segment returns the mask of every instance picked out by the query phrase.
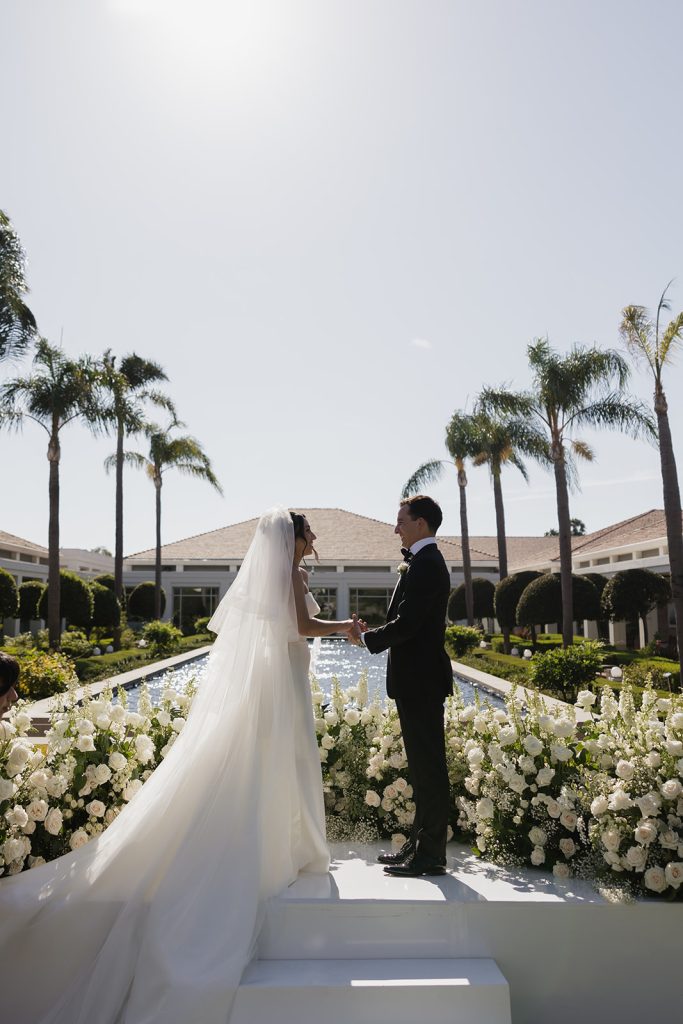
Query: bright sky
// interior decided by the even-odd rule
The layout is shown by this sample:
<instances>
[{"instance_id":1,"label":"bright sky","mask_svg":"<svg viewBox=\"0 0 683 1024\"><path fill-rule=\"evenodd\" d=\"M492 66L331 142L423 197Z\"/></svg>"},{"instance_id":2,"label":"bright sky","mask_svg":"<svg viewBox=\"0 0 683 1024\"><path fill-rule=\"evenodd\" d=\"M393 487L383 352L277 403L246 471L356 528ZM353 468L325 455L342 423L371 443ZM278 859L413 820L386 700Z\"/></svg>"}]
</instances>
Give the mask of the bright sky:
<instances>
[{"instance_id":1,"label":"bright sky","mask_svg":"<svg viewBox=\"0 0 683 1024\"><path fill-rule=\"evenodd\" d=\"M167 542L248 518L273 504L340 507L391 522L402 485L421 462L444 455L444 426L486 384L527 384L526 344L545 333L560 351L578 343L617 346L620 309L629 302L652 306L671 277L674 313L683 308L680 45L683 9L678 0L578 0L550 3L540 0L273 0L2 0L0 91L4 99L0 206L12 217L29 257L30 303L43 334L72 354L136 351L165 365L182 420L205 447L226 494L171 472L164 485L163 534ZM593 529L662 504L657 452L618 435L593 437L599 460L582 469L583 491L572 497L572 512ZM113 548L113 481L101 467L113 444L74 425L63 433L62 545ZM20 436L0 435L0 456L13 484L12 499L5 492L0 528L46 545L48 468L44 433L28 424ZM556 524L552 477L534 469L529 488L513 469L504 480L509 534L541 533ZM141 473L126 470L126 552L153 545L154 488ZM470 531L494 533L494 508L487 470L470 471ZM459 533L457 481L450 466L431 492L444 505L446 533ZM674 438L682 438L681 365L667 377ZM633 387L648 398L650 380L641 372Z\"/></svg>"}]
</instances>

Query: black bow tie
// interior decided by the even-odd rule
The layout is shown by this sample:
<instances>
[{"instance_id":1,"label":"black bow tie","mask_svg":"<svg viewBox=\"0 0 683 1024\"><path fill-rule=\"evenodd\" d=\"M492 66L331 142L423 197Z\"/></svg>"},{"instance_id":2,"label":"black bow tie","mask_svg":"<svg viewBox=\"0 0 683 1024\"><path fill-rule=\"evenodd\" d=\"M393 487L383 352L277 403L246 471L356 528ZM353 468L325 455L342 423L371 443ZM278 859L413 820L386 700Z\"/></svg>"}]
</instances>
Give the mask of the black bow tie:
<instances>
[{"instance_id":1,"label":"black bow tie","mask_svg":"<svg viewBox=\"0 0 683 1024\"><path fill-rule=\"evenodd\" d=\"M401 548L401 553L405 561L408 562L413 558L413 554L410 550L405 548Z\"/></svg>"}]
</instances>

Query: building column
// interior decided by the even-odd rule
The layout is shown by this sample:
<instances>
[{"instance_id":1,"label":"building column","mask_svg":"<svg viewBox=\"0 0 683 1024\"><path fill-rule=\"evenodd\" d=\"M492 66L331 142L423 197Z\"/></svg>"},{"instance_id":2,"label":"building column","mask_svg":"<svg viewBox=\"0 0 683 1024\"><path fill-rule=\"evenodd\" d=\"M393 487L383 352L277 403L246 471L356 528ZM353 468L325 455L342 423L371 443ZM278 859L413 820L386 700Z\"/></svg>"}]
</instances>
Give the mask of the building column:
<instances>
[{"instance_id":1,"label":"building column","mask_svg":"<svg viewBox=\"0 0 683 1024\"><path fill-rule=\"evenodd\" d=\"M340 580L336 582L337 594L337 619L342 620L350 618L350 603L349 584Z\"/></svg>"},{"instance_id":2,"label":"building column","mask_svg":"<svg viewBox=\"0 0 683 1024\"><path fill-rule=\"evenodd\" d=\"M595 640L599 639L598 625L596 621L590 620L584 620L584 636L586 639Z\"/></svg>"},{"instance_id":3,"label":"building column","mask_svg":"<svg viewBox=\"0 0 683 1024\"><path fill-rule=\"evenodd\" d=\"M626 649L626 623L619 621L615 622L609 621L609 640L611 645L619 648Z\"/></svg>"}]
</instances>

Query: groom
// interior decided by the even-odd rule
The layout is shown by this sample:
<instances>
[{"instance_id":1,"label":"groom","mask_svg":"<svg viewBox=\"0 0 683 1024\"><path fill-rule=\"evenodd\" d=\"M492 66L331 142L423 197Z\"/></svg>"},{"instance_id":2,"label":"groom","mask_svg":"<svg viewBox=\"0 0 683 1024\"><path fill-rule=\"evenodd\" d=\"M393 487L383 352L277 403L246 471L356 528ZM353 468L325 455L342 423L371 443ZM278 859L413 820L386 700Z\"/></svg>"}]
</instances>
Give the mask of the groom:
<instances>
[{"instance_id":1,"label":"groom","mask_svg":"<svg viewBox=\"0 0 683 1024\"><path fill-rule=\"evenodd\" d=\"M400 502L395 531L400 536L407 569L402 573L391 600L385 625L371 630L361 622L356 623L351 637L374 654L389 648L387 667L387 694L396 701L416 807L415 819L410 837L398 853L378 856L387 874L404 877L444 874L450 795L445 749L444 722L444 700L452 691L452 669L444 644L447 605L450 589L450 576L434 537L443 519L439 505L430 497L418 495Z\"/></svg>"}]
</instances>

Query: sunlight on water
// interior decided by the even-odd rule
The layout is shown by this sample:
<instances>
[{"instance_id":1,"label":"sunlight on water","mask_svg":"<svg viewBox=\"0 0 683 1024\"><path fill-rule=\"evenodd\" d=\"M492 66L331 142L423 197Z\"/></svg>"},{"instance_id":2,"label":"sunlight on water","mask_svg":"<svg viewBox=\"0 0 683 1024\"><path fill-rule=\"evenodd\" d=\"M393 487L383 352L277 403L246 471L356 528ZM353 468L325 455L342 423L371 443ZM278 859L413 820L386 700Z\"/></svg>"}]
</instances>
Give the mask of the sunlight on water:
<instances>
[{"instance_id":1,"label":"sunlight on water","mask_svg":"<svg viewBox=\"0 0 683 1024\"><path fill-rule=\"evenodd\" d=\"M334 677L343 689L355 686L362 672L366 672L370 700L377 694L383 700L386 696L385 679L387 654L372 655L364 649L350 645L344 641L325 640L312 651L312 663L315 675L322 690L329 694ZM208 654L196 660L185 664L174 670L169 670L147 678L147 683L153 705L159 702L163 690L169 686L183 694L191 678L200 683L208 665ZM454 684L460 688L465 703L474 703L477 688L462 678L454 676ZM498 697L479 687L478 694L496 706L504 707L504 702ZM138 701L138 686L127 690L129 708L135 711Z\"/></svg>"}]
</instances>

